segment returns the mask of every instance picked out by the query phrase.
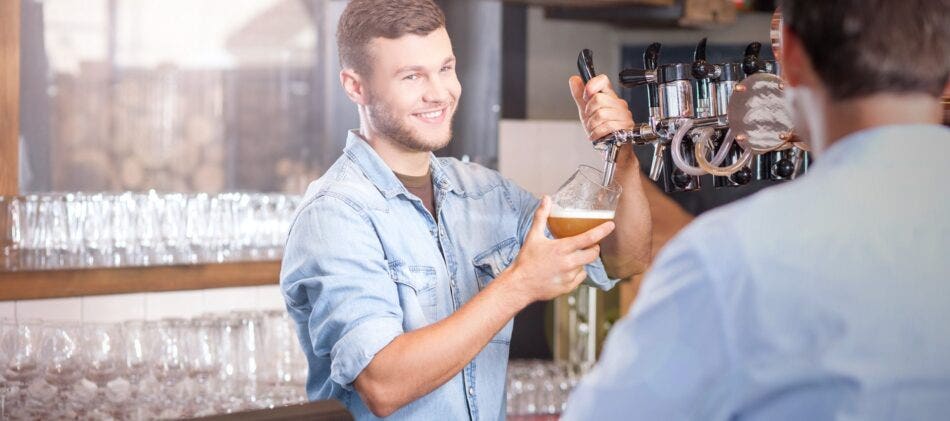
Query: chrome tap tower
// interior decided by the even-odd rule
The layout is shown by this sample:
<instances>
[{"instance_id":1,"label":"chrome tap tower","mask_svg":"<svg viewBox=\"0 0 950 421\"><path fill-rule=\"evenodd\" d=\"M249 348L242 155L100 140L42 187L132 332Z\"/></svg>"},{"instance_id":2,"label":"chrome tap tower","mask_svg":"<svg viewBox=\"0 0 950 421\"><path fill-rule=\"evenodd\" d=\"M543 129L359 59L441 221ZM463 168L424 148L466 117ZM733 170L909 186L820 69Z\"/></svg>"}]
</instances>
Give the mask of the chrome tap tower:
<instances>
[{"instance_id":1,"label":"chrome tap tower","mask_svg":"<svg viewBox=\"0 0 950 421\"><path fill-rule=\"evenodd\" d=\"M759 58L761 44L756 42L749 44L740 62L715 64L707 62L705 37L697 44L692 63L660 64L660 43L653 43L643 54L643 68L624 69L619 75L620 84L625 87L646 85L649 120L629 130L622 130L594 142L594 147L604 152L604 183L612 181L618 149L624 144L651 145L655 148L649 178L662 184L667 192L699 190L701 186L701 175L712 174L715 187L740 186L756 180L784 180L794 178L805 171L808 163L807 148L793 132L792 119L783 97L784 83L780 77L777 63ZM595 76L592 51L584 49L578 57L578 69L585 82Z\"/></svg>"}]
</instances>

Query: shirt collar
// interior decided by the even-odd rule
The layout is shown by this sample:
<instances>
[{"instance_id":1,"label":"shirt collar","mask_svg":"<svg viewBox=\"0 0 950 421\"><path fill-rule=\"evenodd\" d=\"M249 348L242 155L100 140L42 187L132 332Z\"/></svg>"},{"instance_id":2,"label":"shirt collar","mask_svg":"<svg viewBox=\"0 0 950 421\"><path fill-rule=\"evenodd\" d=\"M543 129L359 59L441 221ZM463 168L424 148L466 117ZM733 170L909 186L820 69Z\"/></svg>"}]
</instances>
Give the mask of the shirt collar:
<instances>
[{"instance_id":1,"label":"shirt collar","mask_svg":"<svg viewBox=\"0 0 950 421\"><path fill-rule=\"evenodd\" d=\"M349 130L346 145L344 152L363 172L366 177L376 186L387 199L391 198L401 193L408 194L407 188L400 182L391 169L368 143L359 135L357 130ZM441 190L452 191L461 194L465 194L451 178L443 162L430 153L430 168L434 187Z\"/></svg>"}]
</instances>

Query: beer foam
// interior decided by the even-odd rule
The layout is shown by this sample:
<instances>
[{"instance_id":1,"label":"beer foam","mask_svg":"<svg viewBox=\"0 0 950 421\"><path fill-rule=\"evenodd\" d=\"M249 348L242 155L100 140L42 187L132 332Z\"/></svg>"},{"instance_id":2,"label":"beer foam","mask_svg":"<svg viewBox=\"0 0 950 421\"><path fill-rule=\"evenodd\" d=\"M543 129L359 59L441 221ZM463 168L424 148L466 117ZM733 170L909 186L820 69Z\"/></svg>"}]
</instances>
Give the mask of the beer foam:
<instances>
[{"instance_id":1,"label":"beer foam","mask_svg":"<svg viewBox=\"0 0 950 421\"><path fill-rule=\"evenodd\" d=\"M575 209L555 207L551 212L550 217L563 218L588 219L614 219L615 211L609 210L597 210Z\"/></svg>"}]
</instances>

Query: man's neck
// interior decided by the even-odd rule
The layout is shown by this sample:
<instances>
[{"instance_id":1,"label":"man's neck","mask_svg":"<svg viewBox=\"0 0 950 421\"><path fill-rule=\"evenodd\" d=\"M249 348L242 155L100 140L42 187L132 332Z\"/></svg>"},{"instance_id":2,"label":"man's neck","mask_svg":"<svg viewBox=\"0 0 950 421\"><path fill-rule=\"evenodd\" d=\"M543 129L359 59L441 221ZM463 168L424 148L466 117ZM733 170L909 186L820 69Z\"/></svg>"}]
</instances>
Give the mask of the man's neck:
<instances>
[{"instance_id":1,"label":"man's neck","mask_svg":"<svg viewBox=\"0 0 950 421\"><path fill-rule=\"evenodd\" d=\"M875 127L892 125L929 124L940 124L942 117L942 110L939 100L930 96L922 94L880 94L872 96L832 103L826 107L825 130L827 142L826 148L847 136L853 133Z\"/></svg>"},{"instance_id":2,"label":"man's neck","mask_svg":"<svg viewBox=\"0 0 950 421\"><path fill-rule=\"evenodd\" d=\"M365 125L361 127L359 132L361 136L376 152L387 165L391 169L396 173L408 176L423 176L428 174L429 170L431 153L410 150L391 139L365 127Z\"/></svg>"}]
</instances>

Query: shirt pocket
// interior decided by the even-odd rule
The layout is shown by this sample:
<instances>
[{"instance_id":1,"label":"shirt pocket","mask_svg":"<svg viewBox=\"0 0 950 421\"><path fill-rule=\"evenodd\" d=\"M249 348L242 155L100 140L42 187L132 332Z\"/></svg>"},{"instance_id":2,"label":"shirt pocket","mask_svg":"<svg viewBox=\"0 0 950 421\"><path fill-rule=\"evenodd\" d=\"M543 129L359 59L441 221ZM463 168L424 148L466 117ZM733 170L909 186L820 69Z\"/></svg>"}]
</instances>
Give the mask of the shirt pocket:
<instances>
[{"instance_id":1,"label":"shirt pocket","mask_svg":"<svg viewBox=\"0 0 950 421\"><path fill-rule=\"evenodd\" d=\"M478 284L480 290L485 288L488 284L498 276L510 265L517 255L520 250L520 244L514 236L498 243L475 256L473 262L476 277Z\"/></svg>"},{"instance_id":2,"label":"shirt pocket","mask_svg":"<svg viewBox=\"0 0 950 421\"><path fill-rule=\"evenodd\" d=\"M435 268L430 266L410 265L396 263L393 268L394 274L393 278L396 283L409 288L402 288L401 298L403 302L403 308L404 312L410 313L413 306L417 307L422 313L429 324L438 320L438 306L436 282L437 276Z\"/></svg>"}]
</instances>

